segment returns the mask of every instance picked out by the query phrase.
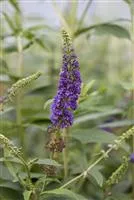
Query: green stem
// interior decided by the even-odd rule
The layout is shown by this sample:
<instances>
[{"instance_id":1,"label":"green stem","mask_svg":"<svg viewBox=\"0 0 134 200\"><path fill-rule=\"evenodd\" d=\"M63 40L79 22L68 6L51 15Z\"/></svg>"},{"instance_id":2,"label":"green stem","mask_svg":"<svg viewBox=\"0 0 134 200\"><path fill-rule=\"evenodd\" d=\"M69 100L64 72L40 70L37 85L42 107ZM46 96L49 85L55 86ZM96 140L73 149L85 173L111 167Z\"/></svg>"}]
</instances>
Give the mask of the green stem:
<instances>
[{"instance_id":1,"label":"green stem","mask_svg":"<svg viewBox=\"0 0 134 200\"><path fill-rule=\"evenodd\" d=\"M90 170L94 167L101 161L108 156L108 155L114 148L114 146L113 146L110 148L100 157L92 164L83 172L79 175L76 177L72 179L68 182L62 186L60 187L63 188L64 188L68 186L74 182L78 180L82 177L84 177L82 178L86 177Z\"/></svg>"},{"instance_id":2,"label":"green stem","mask_svg":"<svg viewBox=\"0 0 134 200\"><path fill-rule=\"evenodd\" d=\"M16 121L18 128L18 133L19 131L21 145L24 151L24 135L22 129L22 121L21 106L21 101L22 95L20 91L17 95L16 100ZM18 76L20 77L22 76L23 64L23 49L21 36L18 36L17 39L18 55Z\"/></svg>"},{"instance_id":3,"label":"green stem","mask_svg":"<svg viewBox=\"0 0 134 200\"><path fill-rule=\"evenodd\" d=\"M63 155L64 169L64 178L66 181L68 174L68 139L69 129L67 128L65 128L63 132L63 136L65 144L65 147L63 151Z\"/></svg>"},{"instance_id":4,"label":"green stem","mask_svg":"<svg viewBox=\"0 0 134 200\"><path fill-rule=\"evenodd\" d=\"M24 166L27 173L28 179L31 184L31 177L28 165L27 164L24 159L20 156L18 155L19 160L23 163Z\"/></svg>"},{"instance_id":5,"label":"green stem","mask_svg":"<svg viewBox=\"0 0 134 200\"><path fill-rule=\"evenodd\" d=\"M16 153L15 154L17 158L18 156L18 158L22 163L25 168L25 170L27 174L27 178L29 185L30 188L28 189L33 190L34 187L31 180L31 176L29 167L27 163L20 154ZM14 150L13 149L13 151L14 151ZM23 186L24 188L24 185Z\"/></svg>"},{"instance_id":6,"label":"green stem","mask_svg":"<svg viewBox=\"0 0 134 200\"><path fill-rule=\"evenodd\" d=\"M132 0L131 3L131 19L132 27L131 32L132 48L132 86L134 83L134 1ZM132 171L131 169L132 177L132 197L134 200L134 165L132 165ZM132 145L131 143L132 154L134 151L134 136L132 136ZM132 111L132 119L134 119L134 106L133 104ZM134 88L132 91L132 100L134 103Z\"/></svg>"}]
</instances>

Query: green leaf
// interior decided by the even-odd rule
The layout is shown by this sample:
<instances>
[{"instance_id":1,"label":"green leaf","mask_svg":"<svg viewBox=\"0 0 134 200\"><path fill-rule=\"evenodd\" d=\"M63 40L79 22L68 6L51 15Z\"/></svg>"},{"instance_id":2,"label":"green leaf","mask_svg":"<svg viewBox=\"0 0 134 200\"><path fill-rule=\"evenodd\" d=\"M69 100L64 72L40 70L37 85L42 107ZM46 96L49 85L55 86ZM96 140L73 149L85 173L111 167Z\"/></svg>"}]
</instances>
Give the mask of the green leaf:
<instances>
[{"instance_id":1,"label":"green leaf","mask_svg":"<svg viewBox=\"0 0 134 200\"><path fill-rule=\"evenodd\" d=\"M16 180L18 180L18 176L17 175L19 170L18 166L16 169L16 167L11 161L10 163L10 158L8 162L8 159L5 158L11 154L11 152L7 151L9 150L4 149L4 155L5 159L3 159L5 164L7 167L10 173L14 178ZM13 158L16 164L17 163L18 163L16 158L14 156ZM12 161L12 158L11 159Z\"/></svg>"},{"instance_id":2,"label":"green leaf","mask_svg":"<svg viewBox=\"0 0 134 200\"><path fill-rule=\"evenodd\" d=\"M121 121L117 121L103 124L98 127L102 128L111 128L122 127L134 125L134 120L119 120Z\"/></svg>"},{"instance_id":3,"label":"green leaf","mask_svg":"<svg viewBox=\"0 0 134 200\"><path fill-rule=\"evenodd\" d=\"M79 199L83 200L87 200L87 199L80 195L78 195L75 193L67 189L56 189L54 190L46 191L41 194L42 195L49 194L64 195L68 197L68 198L72 198L70 199L67 200L81 200ZM58 199L60 200L60 198Z\"/></svg>"},{"instance_id":4,"label":"green leaf","mask_svg":"<svg viewBox=\"0 0 134 200\"><path fill-rule=\"evenodd\" d=\"M54 166L59 167L62 165L60 164L54 160L50 159L40 159L36 161L35 164L44 165L50 165Z\"/></svg>"},{"instance_id":5,"label":"green leaf","mask_svg":"<svg viewBox=\"0 0 134 200\"><path fill-rule=\"evenodd\" d=\"M43 173L42 177L39 178L36 182L36 186L37 188L40 184L45 183L46 186L50 184L50 183L54 183L55 182L56 183L61 184L61 180L60 182L57 178L51 177L53 178L48 177L47 179L46 175L45 177Z\"/></svg>"},{"instance_id":6,"label":"green leaf","mask_svg":"<svg viewBox=\"0 0 134 200\"><path fill-rule=\"evenodd\" d=\"M100 169L103 167L100 166L96 166L90 170L89 173L96 181L99 186L102 187L103 185L104 178L101 172L100 173Z\"/></svg>"},{"instance_id":7,"label":"green leaf","mask_svg":"<svg viewBox=\"0 0 134 200\"><path fill-rule=\"evenodd\" d=\"M23 31L23 35L26 39L31 40L33 40L35 38L35 34L30 31L27 29Z\"/></svg>"},{"instance_id":8,"label":"green leaf","mask_svg":"<svg viewBox=\"0 0 134 200\"><path fill-rule=\"evenodd\" d=\"M106 143L110 143L110 144L117 138L114 134L105 132L105 131L100 130L96 128L92 128L94 129L88 129L90 130L84 129L73 129L72 132L71 136L76 139L80 141L80 142L85 144L90 143L97 143L101 144Z\"/></svg>"},{"instance_id":9,"label":"green leaf","mask_svg":"<svg viewBox=\"0 0 134 200\"><path fill-rule=\"evenodd\" d=\"M89 114L82 116L76 118L74 122L75 125L81 123L88 121L97 119L105 117L116 114L118 114L122 113L122 110L120 109L112 109L114 110L109 110L105 112L101 112Z\"/></svg>"},{"instance_id":10,"label":"green leaf","mask_svg":"<svg viewBox=\"0 0 134 200\"><path fill-rule=\"evenodd\" d=\"M10 173L15 179L16 180L18 180L17 173L17 171L10 161L5 160L5 163Z\"/></svg>"},{"instance_id":11,"label":"green leaf","mask_svg":"<svg viewBox=\"0 0 134 200\"><path fill-rule=\"evenodd\" d=\"M72 133L70 137L74 138L78 140L82 143L84 144L93 143L102 144L107 143L105 144L110 144L114 143L114 142L118 137L111 133L108 133L102 130L96 128L88 129L90 130L84 129L85 130L81 129L74 129L73 127L72 132ZM121 145L121 149L122 148L127 152L129 152L129 147L125 142Z\"/></svg>"},{"instance_id":12,"label":"green leaf","mask_svg":"<svg viewBox=\"0 0 134 200\"><path fill-rule=\"evenodd\" d=\"M23 48L23 50L26 50L30 48L34 43L34 41L31 41L27 43Z\"/></svg>"},{"instance_id":13,"label":"green leaf","mask_svg":"<svg viewBox=\"0 0 134 200\"><path fill-rule=\"evenodd\" d=\"M17 0L9 0L10 3L19 14L21 11L19 7L19 4Z\"/></svg>"},{"instance_id":14,"label":"green leaf","mask_svg":"<svg viewBox=\"0 0 134 200\"><path fill-rule=\"evenodd\" d=\"M43 172L41 173L36 173L32 172L30 173L31 177L31 178L36 179L40 179L38 178L44 177L44 173ZM27 178L27 173L25 172L21 172L20 170L19 174L19 178L21 178L23 180ZM17 181L17 179L13 180L16 181Z\"/></svg>"},{"instance_id":15,"label":"green leaf","mask_svg":"<svg viewBox=\"0 0 134 200\"><path fill-rule=\"evenodd\" d=\"M83 12L79 21L79 26L80 28L82 24L85 18L85 17L87 14L91 5L92 5L93 0L89 0L91 1L87 1L87 4L84 10L83 11Z\"/></svg>"},{"instance_id":16,"label":"green leaf","mask_svg":"<svg viewBox=\"0 0 134 200\"><path fill-rule=\"evenodd\" d=\"M106 23L101 23L103 24L98 24L94 25L84 28L80 29L75 32L75 37L76 37L84 33L94 30L96 32L94 33L105 34L111 34L117 37L121 38L125 38L130 40L131 38L130 34L128 30L121 26L116 24Z\"/></svg>"},{"instance_id":17,"label":"green leaf","mask_svg":"<svg viewBox=\"0 0 134 200\"><path fill-rule=\"evenodd\" d=\"M33 33L30 29L29 31L30 28L26 30L23 32L23 36L27 39L32 41L29 42L29 44L33 44L34 42L38 44L42 49L49 51L49 49L47 45L45 44L43 40L44 36L40 37L42 36L38 37L37 37L35 33ZM25 45L23 48L26 49ZM27 43L26 46L29 46ZM32 27L31 28L32 30Z\"/></svg>"},{"instance_id":18,"label":"green leaf","mask_svg":"<svg viewBox=\"0 0 134 200\"><path fill-rule=\"evenodd\" d=\"M21 192L13 189L2 187L0 189L0 200L18 200L22 199L22 197ZM12 182L11 184L13 184Z\"/></svg>"},{"instance_id":19,"label":"green leaf","mask_svg":"<svg viewBox=\"0 0 134 200\"><path fill-rule=\"evenodd\" d=\"M32 191L25 190L23 193L24 199L25 200L29 200L31 195Z\"/></svg>"},{"instance_id":20,"label":"green leaf","mask_svg":"<svg viewBox=\"0 0 134 200\"><path fill-rule=\"evenodd\" d=\"M14 183L10 181L5 180L7 181L3 180L1 181L0 179L0 187L5 188L7 188L12 189L17 191L21 189L19 185L19 184Z\"/></svg>"},{"instance_id":21,"label":"green leaf","mask_svg":"<svg viewBox=\"0 0 134 200\"><path fill-rule=\"evenodd\" d=\"M13 180L13 177L10 173L8 169L4 164L5 163L0 163L0 169L2 173L0 173L0 180L2 180L3 181L5 180L8 181L6 180L11 181ZM2 181L0 181L0 182L1 182Z\"/></svg>"},{"instance_id":22,"label":"green leaf","mask_svg":"<svg viewBox=\"0 0 134 200\"><path fill-rule=\"evenodd\" d=\"M8 14L4 12L3 13L3 14L5 18L6 21L13 32L16 32L16 28L12 20L11 21L12 18L8 16Z\"/></svg>"},{"instance_id":23,"label":"green leaf","mask_svg":"<svg viewBox=\"0 0 134 200\"><path fill-rule=\"evenodd\" d=\"M40 200L75 200L71 198L66 195L59 194L61 195L55 194L47 194L43 195L41 198L40 196Z\"/></svg>"},{"instance_id":24,"label":"green leaf","mask_svg":"<svg viewBox=\"0 0 134 200\"><path fill-rule=\"evenodd\" d=\"M46 50L47 49L48 51L48 48L40 38L35 38L36 43L43 49Z\"/></svg>"}]
</instances>

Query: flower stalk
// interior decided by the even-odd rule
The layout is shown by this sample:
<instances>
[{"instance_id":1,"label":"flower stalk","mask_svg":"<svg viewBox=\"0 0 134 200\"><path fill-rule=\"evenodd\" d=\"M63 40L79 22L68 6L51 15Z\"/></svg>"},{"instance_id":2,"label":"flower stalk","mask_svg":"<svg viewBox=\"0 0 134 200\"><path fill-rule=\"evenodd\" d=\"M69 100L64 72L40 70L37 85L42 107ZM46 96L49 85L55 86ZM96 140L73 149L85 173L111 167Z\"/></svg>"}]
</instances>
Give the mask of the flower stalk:
<instances>
[{"instance_id":1,"label":"flower stalk","mask_svg":"<svg viewBox=\"0 0 134 200\"><path fill-rule=\"evenodd\" d=\"M24 134L22 128L22 121L21 106L21 98L22 96L21 91L17 94L16 99L16 122L18 127L18 131L20 136L20 142L23 149L24 149ZM18 74L21 78L22 75L23 65L23 50L22 39L20 35L17 37L17 41L18 55Z\"/></svg>"},{"instance_id":2,"label":"flower stalk","mask_svg":"<svg viewBox=\"0 0 134 200\"><path fill-rule=\"evenodd\" d=\"M63 137L65 144L66 144L64 149L63 150L63 155L64 169L64 179L66 180L68 176L68 142L69 128L67 128L63 130Z\"/></svg>"}]
</instances>

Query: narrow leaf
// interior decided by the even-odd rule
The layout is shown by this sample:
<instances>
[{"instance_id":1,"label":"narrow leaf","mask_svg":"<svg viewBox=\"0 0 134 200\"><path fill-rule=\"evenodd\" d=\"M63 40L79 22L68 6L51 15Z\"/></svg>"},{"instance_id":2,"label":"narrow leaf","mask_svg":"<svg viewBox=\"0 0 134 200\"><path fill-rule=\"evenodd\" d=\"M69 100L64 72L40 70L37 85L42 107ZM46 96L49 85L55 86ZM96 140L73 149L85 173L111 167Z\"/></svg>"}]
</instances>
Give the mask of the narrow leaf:
<instances>
[{"instance_id":1,"label":"narrow leaf","mask_svg":"<svg viewBox=\"0 0 134 200\"><path fill-rule=\"evenodd\" d=\"M39 38L35 38L36 43L43 49L46 50L47 49L48 50L47 46L45 45L43 41Z\"/></svg>"},{"instance_id":2,"label":"narrow leaf","mask_svg":"<svg viewBox=\"0 0 134 200\"><path fill-rule=\"evenodd\" d=\"M121 121L117 121L103 124L98 127L102 128L114 128L121 127L130 126L134 125L134 120L119 120Z\"/></svg>"},{"instance_id":3,"label":"narrow leaf","mask_svg":"<svg viewBox=\"0 0 134 200\"><path fill-rule=\"evenodd\" d=\"M95 166L97 167L92 168L89 173L96 181L99 186L102 187L104 179L102 173L100 171L101 167L100 169L100 166Z\"/></svg>"},{"instance_id":4,"label":"narrow leaf","mask_svg":"<svg viewBox=\"0 0 134 200\"><path fill-rule=\"evenodd\" d=\"M30 48L34 43L35 42L31 41L27 43L23 48L23 50L26 50Z\"/></svg>"},{"instance_id":5,"label":"narrow leaf","mask_svg":"<svg viewBox=\"0 0 134 200\"><path fill-rule=\"evenodd\" d=\"M9 0L10 3L19 14L21 12L19 6L19 4L17 0Z\"/></svg>"},{"instance_id":6,"label":"narrow leaf","mask_svg":"<svg viewBox=\"0 0 134 200\"><path fill-rule=\"evenodd\" d=\"M100 130L96 128L92 128L94 129L88 129L90 130L84 129L85 130L79 129L73 129L72 132L72 137L78 139L82 143L86 144L87 143L97 143L101 144L106 143L110 143L114 142L114 141L116 138L116 136L111 133L110 134Z\"/></svg>"},{"instance_id":7,"label":"narrow leaf","mask_svg":"<svg viewBox=\"0 0 134 200\"><path fill-rule=\"evenodd\" d=\"M80 195L78 195L75 193L67 189L57 189L48 191L42 193L41 195L48 194L52 194L63 195L67 196L67 197L72 199L73 200L78 200L82 199L83 200L87 200L87 199Z\"/></svg>"},{"instance_id":8,"label":"narrow leaf","mask_svg":"<svg viewBox=\"0 0 134 200\"><path fill-rule=\"evenodd\" d=\"M46 165L50 165L59 167L60 166L62 165L60 164L54 160L50 159L40 159L36 161L35 164Z\"/></svg>"},{"instance_id":9,"label":"narrow leaf","mask_svg":"<svg viewBox=\"0 0 134 200\"><path fill-rule=\"evenodd\" d=\"M3 14L5 18L6 21L13 32L16 32L16 28L12 20L10 19L13 19L9 17L7 13L3 12Z\"/></svg>"},{"instance_id":10,"label":"narrow leaf","mask_svg":"<svg viewBox=\"0 0 134 200\"><path fill-rule=\"evenodd\" d=\"M130 40L131 38L130 34L128 30L121 26L116 24L106 23L101 23L103 24L98 24L87 27L80 29L75 32L75 37L76 37L84 33L94 30L96 32L94 33L105 34L111 34L117 37L121 38L125 38Z\"/></svg>"},{"instance_id":11,"label":"narrow leaf","mask_svg":"<svg viewBox=\"0 0 134 200\"><path fill-rule=\"evenodd\" d=\"M82 116L76 118L74 122L74 124L77 124L92 120L101 118L112 115L117 114L123 113L122 112L122 110L118 109L112 109L114 110L109 110L105 112L101 112L89 114Z\"/></svg>"}]
</instances>

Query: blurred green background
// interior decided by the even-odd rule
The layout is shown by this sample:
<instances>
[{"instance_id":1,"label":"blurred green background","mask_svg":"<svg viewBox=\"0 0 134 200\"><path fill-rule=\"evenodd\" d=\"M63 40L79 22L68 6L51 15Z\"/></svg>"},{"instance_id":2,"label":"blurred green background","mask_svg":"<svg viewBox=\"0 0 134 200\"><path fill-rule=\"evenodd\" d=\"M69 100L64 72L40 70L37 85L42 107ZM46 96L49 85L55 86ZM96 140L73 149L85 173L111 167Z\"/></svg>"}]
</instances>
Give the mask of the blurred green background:
<instances>
[{"instance_id":1,"label":"blurred green background","mask_svg":"<svg viewBox=\"0 0 134 200\"><path fill-rule=\"evenodd\" d=\"M70 169L71 177L83 171L92 157L93 152L96 154L104 143L109 143L115 137L134 123L132 115L132 98L131 93L133 88L131 76L132 72L131 61L132 63L131 36L131 17L129 1L118 0L114 1L104 0L77 1L66 0L62 1L28 0L0 0L0 7L1 27L0 36L0 95L3 96L15 81L39 71L43 72L43 75L24 90L19 91L19 94L9 103L4 106L4 110L0 114L1 118L0 125L1 132L8 137L18 146L22 146L25 158L44 158L49 156L45 146L47 138L47 128L50 123L49 115L50 115L48 100L53 98L56 93L60 69L62 62L62 42L61 29L64 28L71 34L74 46L79 59L81 72L83 83L88 88L84 99L80 104L78 109L75 113L75 117L74 126L71 131L72 137L70 144L71 151L69 155ZM11 184L12 177L10 177L9 172L4 164L0 163L1 172L0 175L0 183L2 199L22 199L14 182ZM98 186L93 182L91 186L90 180L86 180L79 189L78 192L91 199L101 199L101 193ZM120 187L114 188L114 193L116 197L123 192L122 196L116 199L129 199L131 179L128 175ZM119 152L119 156L112 160L110 159L106 162L107 166L103 173L106 178L111 172L120 162L120 158L123 153ZM40 170L35 168L33 171L33 178L38 178ZM10 198L6 191L10 190ZM98 187L98 192L95 191ZM4 197L5 193L8 196ZM3 153L1 148L1 155ZM110 133L105 132L110 131Z\"/></svg>"}]
</instances>

